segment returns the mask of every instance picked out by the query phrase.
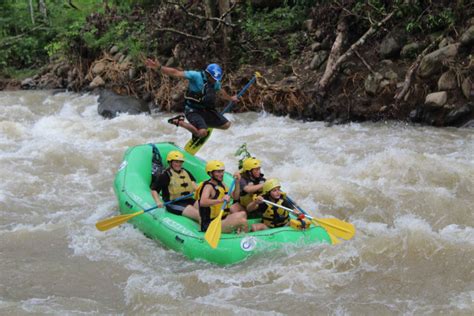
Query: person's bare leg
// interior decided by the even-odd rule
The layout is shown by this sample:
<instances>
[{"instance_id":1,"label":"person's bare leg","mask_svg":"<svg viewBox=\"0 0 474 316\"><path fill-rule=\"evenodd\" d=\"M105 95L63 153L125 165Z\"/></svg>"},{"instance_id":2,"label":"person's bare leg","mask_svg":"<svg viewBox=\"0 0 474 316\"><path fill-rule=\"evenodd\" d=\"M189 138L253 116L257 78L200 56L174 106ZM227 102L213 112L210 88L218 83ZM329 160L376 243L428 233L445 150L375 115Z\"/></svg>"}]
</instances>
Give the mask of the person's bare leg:
<instances>
[{"instance_id":1,"label":"person's bare leg","mask_svg":"<svg viewBox=\"0 0 474 316\"><path fill-rule=\"evenodd\" d=\"M246 211L244 207L239 203L234 203L230 208L230 213L233 213L242 212L246 213Z\"/></svg>"},{"instance_id":2,"label":"person's bare leg","mask_svg":"<svg viewBox=\"0 0 474 316\"><path fill-rule=\"evenodd\" d=\"M179 126L184 128L190 132L194 135L200 138L207 136L207 129L198 129L193 125L189 123L184 121L180 121L178 124Z\"/></svg>"},{"instance_id":3,"label":"person's bare leg","mask_svg":"<svg viewBox=\"0 0 474 316\"><path fill-rule=\"evenodd\" d=\"M231 122L229 121L224 124L218 127L215 128L225 130L229 128L230 128L231 124Z\"/></svg>"},{"instance_id":4,"label":"person's bare leg","mask_svg":"<svg viewBox=\"0 0 474 316\"><path fill-rule=\"evenodd\" d=\"M255 232L256 231L264 230L268 229L268 226L264 225L266 224L260 223L255 223L257 224L252 224L251 231Z\"/></svg>"},{"instance_id":5,"label":"person's bare leg","mask_svg":"<svg viewBox=\"0 0 474 316\"><path fill-rule=\"evenodd\" d=\"M242 212L237 212L239 213L230 214L223 220L222 221L222 232L227 233L229 233L236 229L239 230L239 229L245 231L243 232L248 232L248 228L247 223L246 216L247 215Z\"/></svg>"},{"instance_id":6,"label":"person's bare leg","mask_svg":"<svg viewBox=\"0 0 474 316\"><path fill-rule=\"evenodd\" d=\"M200 218L198 209L197 209L192 205L188 205L183 211L183 215L196 221L199 222Z\"/></svg>"}]
</instances>

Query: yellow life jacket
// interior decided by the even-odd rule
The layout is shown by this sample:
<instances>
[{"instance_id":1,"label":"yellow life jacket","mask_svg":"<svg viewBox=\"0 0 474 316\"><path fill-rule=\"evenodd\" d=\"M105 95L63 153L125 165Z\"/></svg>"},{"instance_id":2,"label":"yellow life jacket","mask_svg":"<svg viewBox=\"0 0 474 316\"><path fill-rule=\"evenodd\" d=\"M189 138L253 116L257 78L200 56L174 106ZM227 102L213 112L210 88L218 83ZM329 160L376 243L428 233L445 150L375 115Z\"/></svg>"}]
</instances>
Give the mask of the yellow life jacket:
<instances>
[{"instance_id":1,"label":"yellow life jacket","mask_svg":"<svg viewBox=\"0 0 474 316\"><path fill-rule=\"evenodd\" d=\"M216 193L215 194L211 199L221 199L226 195L228 191L228 187L223 183L222 182L215 185L210 182L210 179L199 184L196 190L194 197L197 201L200 201L202 194L203 189L206 184L208 184L212 185ZM211 220L218 216L220 212L224 202L208 207L210 210L210 218ZM226 206L226 210L225 208L223 216L226 216L229 212L229 202Z\"/></svg>"},{"instance_id":2,"label":"yellow life jacket","mask_svg":"<svg viewBox=\"0 0 474 316\"><path fill-rule=\"evenodd\" d=\"M262 222L269 227L273 228L285 226L288 223L289 219L289 212L286 210L282 208L275 206L271 205L267 205L267 209L264 212L262 216ZM281 197L276 203L277 204L281 206L284 201ZM264 196L265 200L269 198Z\"/></svg>"},{"instance_id":3,"label":"yellow life jacket","mask_svg":"<svg viewBox=\"0 0 474 316\"><path fill-rule=\"evenodd\" d=\"M168 168L166 172L167 172L170 178L170 182L168 188L170 196L170 200L173 200L188 194L192 192L193 190L192 180L188 172L183 168L180 173L177 172L171 168Z\"/></svg>"},{"instance_id":4,"label":"yellow life jacket","mask_svg":"<svg viewBox=\"0 0 474 316\"><path fill-rule=\"evenodd\" d=\"M253 193L249 193L245 192L243 187L241 187L241 190L239 202L245 209L256 197L256 196L261 194L263 192L260 190ZM246 180L248 184L258 185L259 184L265 182L265 177L264 179L263 175L259 178L255 180L250 179L247 175L245 171L244 173L241 173L242 178Z\"/></svg>"}]
</instances>

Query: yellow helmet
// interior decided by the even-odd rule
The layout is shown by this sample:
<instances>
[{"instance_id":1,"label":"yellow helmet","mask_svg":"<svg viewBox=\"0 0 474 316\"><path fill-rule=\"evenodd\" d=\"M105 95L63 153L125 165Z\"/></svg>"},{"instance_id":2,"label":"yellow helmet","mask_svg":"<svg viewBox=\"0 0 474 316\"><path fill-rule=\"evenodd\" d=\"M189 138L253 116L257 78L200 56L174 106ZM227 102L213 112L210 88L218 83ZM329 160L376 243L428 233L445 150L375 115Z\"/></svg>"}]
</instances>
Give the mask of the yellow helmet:
<instances>
[{"instance_id":1,"label":"yellow helmet","mask_svg":"<svg viewBox=\"0 0 474 316\"><path fill-rule=\"evenodd\" d=\"M225 166L224 163L218 160L210 160L206 165L206 171L207 173L219 170L225 170Z\"/></svg>"},{"instance_id":2,"label":"yellow helmet","mask_svg":"<svg viewBox=\"0 0 474 316\"><path fill-rule=\"evenodd\" d=\"M244 160L242 166L243 171L249 171L255 168L259 168L261 165L261 164L260 160L259 160L254 157L249 157Z\"/></svg>"},{"instance_id":3,"label":"yellow helmet","mask_svg":"<svg viewBox=\"0 0 474 316\"><path fill-rule=\"evenodd\" d=\"M184 156L181 152L174 150L175 151L170 151L167 156L167 162L174 161L172 160L179 161L185 161Z\"/></svg>"},{"instance_id":4,"label":"yellow helmet","mask_svg":"<svg viewBox=\"0 0 474 316\"><path fill-rule=\"evenodd\" d=\"M268 179L264 184L262 190L263 188L263 194L266 194L272 190L277 187L281 187L281 186L280 182L276 179Z\"/></svg>"}]
</instances>

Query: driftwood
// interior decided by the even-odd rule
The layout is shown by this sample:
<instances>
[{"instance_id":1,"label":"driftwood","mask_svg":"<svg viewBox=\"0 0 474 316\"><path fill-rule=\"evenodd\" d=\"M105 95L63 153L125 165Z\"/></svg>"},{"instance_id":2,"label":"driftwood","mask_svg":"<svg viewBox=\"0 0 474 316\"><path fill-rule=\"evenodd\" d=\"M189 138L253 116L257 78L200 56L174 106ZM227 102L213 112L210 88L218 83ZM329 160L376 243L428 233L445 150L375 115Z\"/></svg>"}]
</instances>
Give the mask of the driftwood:
<instances>
[{"instance_id":1,"label":"driftwood","mask_svg":"<svg viewBox=\"0 0 474 316\"><path fill-rule=\"evenodd\" d=\"M392 12L379 22L374 24L353 44L351 46L345 53L341 55L341 48L343 39L346 38L347 26L342 18L339 22L337 29L338 34L332 47L325 71L323 75L317 84L317 90L320 95L324 96L326 93L329 86L332 82L342 63L346 61L354 53L356 49L363 45L369 37L375 33L381 26L391 19L395 12Z\"/></svg>"},{"instance_id":2,"label":"driftwood","mask_svg":"<svg viewBox=\"0 0 474 316\"><path fill-rule=\"evenodd\" d=\"M402 88L394 97L394 98L397 103L404 98L406 100L408 96L407 94L408 92L414 77L414 75L420 64L425 55L435 47L444 36L444 33L436 38L436 40L431 43L423 50L421 54L419 54L414 62L407 71Z\"/></svg>"}]
</instances>

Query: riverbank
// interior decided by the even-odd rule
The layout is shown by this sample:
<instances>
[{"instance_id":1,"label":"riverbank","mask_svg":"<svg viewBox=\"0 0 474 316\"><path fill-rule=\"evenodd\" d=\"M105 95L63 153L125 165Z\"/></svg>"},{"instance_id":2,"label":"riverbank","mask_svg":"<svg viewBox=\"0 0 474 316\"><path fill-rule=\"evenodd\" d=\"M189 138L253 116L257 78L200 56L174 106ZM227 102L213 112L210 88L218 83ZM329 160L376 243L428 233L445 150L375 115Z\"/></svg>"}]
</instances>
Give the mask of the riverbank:
<instances>
[{"instance_id":1,"label":"riverbank","mask_svg":"<svg viewBox=\"0 0 474 316\"><path fill-rule=\"evenodd\" d=\"M243 97L239 106L233 110L239 112L264 110L277 115L288 115L295 119L324 121L337 124L358 121L401 120L436 126L474 126L474 58L472 51L474 40L474 18L468 18L473 5L466 7L463 15L455 4L438 8L426 7L419 17L418 26L432 32L425 34L411 30L407 18L398 19L394 11L380 14L377 21L366 22L329 5L321 5L312 9L301 27L283 31L264 41L264 45L253 54L242 52L242 47L234 52L217 39L207 43L182 35L164 37L152 54L150 48L138 54L117 44L93 54L89 52L79 54L73 59L58 58L45 67L39 74L21 81L7 81L0 84L2 89L68 89L74 91L90 91L98 88L111 90L120 95L130 95L153 104L153 108L163 111L182 112L183 95L186 87L183 82L164 77L144 67L143 60L145 55L157 58L165 65L185 69L201 69L209 62L218 62L224 65L226 73L223 83L224 88L235 93L247 82L256 70L264 76ZM155 36L163 36L163 24L170 13L165 5L142 16L139 11L124 17L115 11L89 17L87 29L101 26L118 17L138 20L147 26L144 38L154 42ZM429 27L423 24L427 10L431 12L443 28ZM192 26L177 21L173 29L193 34ZM233 34L233 45L243 45L249 34ZM176 10L172 12L174 19L190 19L189 11ZM235 12L232 22L245 15L241 12ZM277 57L264 53L272 50ZM149 23L150 16L159 22ZM198 14L201 9L197 6L189 9L195 9ZM354 6L350 12L357 14Z\"/></svg>"}]
</instances>

